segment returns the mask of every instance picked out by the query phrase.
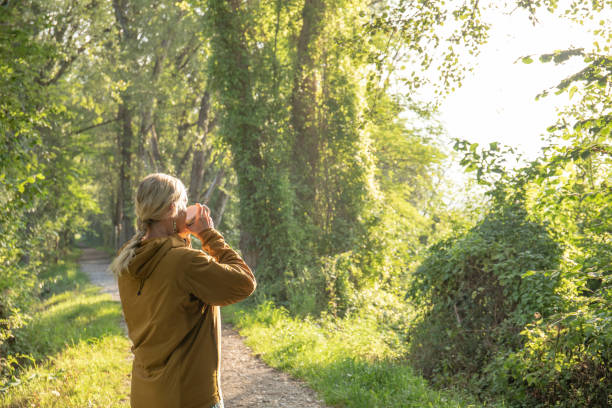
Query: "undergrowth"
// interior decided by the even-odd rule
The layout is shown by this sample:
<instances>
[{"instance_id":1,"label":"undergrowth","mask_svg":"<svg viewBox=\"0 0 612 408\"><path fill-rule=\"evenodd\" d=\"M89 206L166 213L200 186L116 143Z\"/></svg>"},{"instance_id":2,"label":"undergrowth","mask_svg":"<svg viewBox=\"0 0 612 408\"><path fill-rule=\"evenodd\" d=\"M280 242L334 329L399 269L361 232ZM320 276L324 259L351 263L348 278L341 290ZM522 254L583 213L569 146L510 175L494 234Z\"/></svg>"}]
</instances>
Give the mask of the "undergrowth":
<instances>
[{"instance_id":1,"label":"undergrowth","mask_svg":"<svg viewBox=\"0 0 612 408\"><path fill-rule=\"evenodd\" d=\"M129 375L131 363L129 349L130 345L120 326L121 308L119 304L112 301L109 295L101 294L98 288L88 283L87 279L73 260L60 263L48 269L41 277L43 297L37 305L28 323L16 331L8 353L9 360L0 379L0 407L129 407Z\"/></svg>"}]
</instances>

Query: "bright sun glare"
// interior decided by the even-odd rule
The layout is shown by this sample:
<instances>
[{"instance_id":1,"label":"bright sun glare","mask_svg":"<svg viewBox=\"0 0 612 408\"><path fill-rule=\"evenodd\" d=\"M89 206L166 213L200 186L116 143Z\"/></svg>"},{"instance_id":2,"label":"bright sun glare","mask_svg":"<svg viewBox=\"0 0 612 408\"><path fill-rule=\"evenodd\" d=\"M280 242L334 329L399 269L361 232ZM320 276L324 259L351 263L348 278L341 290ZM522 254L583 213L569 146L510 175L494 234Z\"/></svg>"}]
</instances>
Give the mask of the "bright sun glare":
<instances>
[{"instance_id":1,"label":"bright sun glare","mask_svg":"<svg viewBox=\"0 0 612 408\"><path fill-rule=\"evenodd\" d=\"M557 109L569 104L567 94L549 96L536 101L535 96L544 90L554 86L561 80L580 69L585 64L579 59L570 60L561 65L539 63L535 57L532 64L515 63L519 58L528 55L538 55L572 47L591 48L595 37L588 31L593 28L588 22L581 26L549 14L538 15L539 24L532 26L524 12L517 11L511 14L505 14L499 10L491 10L485 18L492 23L489 41L482 49L473 72L468 74L461 88L447 97L440 108L440 117L450 137L456 137L483 144L497 141L516 148L527 159L534 159L543 145L540 136L546 133L546 128L555 123Z\"/></svg>"}]
</instances>

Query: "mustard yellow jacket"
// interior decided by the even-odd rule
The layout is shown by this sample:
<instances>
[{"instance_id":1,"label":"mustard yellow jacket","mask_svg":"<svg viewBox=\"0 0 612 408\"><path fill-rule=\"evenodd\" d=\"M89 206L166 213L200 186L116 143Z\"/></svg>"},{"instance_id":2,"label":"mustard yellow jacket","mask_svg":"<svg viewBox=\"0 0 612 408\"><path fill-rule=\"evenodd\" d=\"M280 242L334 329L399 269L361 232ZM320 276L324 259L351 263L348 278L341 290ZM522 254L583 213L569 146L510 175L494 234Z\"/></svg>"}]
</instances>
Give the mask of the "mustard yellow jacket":
<instances>
[{"instance_id":1,"label":"mustard yellow jacket","mask_svg":"<svg viewBox=\"0 0 612 408\"><path fill-rule=\"evenodd\" d=\"M131 406L135 408L208 408L221 400L219 380L221 354L220 333L221 327L219 307L243 300L255 290L256 284L254 275L239 255L226 244L222 236L215 229L207 229L198 236L206 253L190 248L187 242L178 235L144 240L136 250L127 270L118 279L120 297L134 356L131 384Z\"/></svg>"}]
</instances>

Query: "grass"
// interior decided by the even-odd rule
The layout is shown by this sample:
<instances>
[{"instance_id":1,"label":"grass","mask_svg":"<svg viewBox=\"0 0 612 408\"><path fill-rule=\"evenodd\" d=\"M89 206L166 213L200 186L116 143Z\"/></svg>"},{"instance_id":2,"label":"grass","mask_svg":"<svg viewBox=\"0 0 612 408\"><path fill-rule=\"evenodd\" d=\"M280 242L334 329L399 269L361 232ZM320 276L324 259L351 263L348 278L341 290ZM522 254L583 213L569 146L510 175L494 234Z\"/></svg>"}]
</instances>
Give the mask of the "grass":
<instances>
[{"instance_id":1,"label":"grass","mask_svg":"<svg viewBox=\"0 0 612 408\"><path fill-rule=\"evenodd\" d=\"M328 318L300 320L290 316L287 311L268 302L254 308L245 308L235 304L224 309L224 318L232 322L246 338L246 343L270 365L304 380L329 404L340 407L423 408L477 407L481 405L468 396L457 392L434 390L401 359L404 350L400 340L391 332L377 330L376 322L358 318L337 320Z\"/></svg>"},{"instance_id":2,"label":"grass","mask_svg":"<svg viewBox=\"0 0 612 408\"><path fill-rule=\"evenodd\" d=\"M0 379L0 407L14 408L21 407L129 407L131 357L129 340L124 336L121 326L121 306L112 300L109 295L101 294L98 288L88 283L88 278L78 268L74 261L69 261L50 268L41 278L45 299L41 300L32 320L15 334L15 341L11 351L18 357L19 364L8 378Z\"/></svg>"}]
</instances>

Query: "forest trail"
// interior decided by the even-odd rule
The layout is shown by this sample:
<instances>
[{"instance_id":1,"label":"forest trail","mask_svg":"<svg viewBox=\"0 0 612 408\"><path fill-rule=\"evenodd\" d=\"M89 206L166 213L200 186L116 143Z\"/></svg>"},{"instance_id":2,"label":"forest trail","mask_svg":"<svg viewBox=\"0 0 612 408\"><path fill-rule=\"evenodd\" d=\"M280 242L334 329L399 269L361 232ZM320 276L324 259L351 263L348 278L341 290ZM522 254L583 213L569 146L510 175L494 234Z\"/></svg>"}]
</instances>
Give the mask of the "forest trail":
<instances>
[{"instance_id":1,"label":"forest trail","mask_svg":"<svg viewBox=\"0 0 612 408\"><path fill-rule=\"evenodd\" d=\"M244 408L248 407L275 408L307 408L326 407L317 397L315 393L301 382L294 379L284 373L267 366L262 360L253 355L252 351L245 345L241 336L230 325L224 324L222 332L222 359L221 382L224 401L227 408ZM110 260L106 253L92 248L84 248L79 262L80 267L89 277L92 283L102 288L102 292L110 294L114 301L119 301L119 295L117 285L114 278L107 270ZM126 329L124 321L121 326Z\"/></svg>"}]
</instances>

